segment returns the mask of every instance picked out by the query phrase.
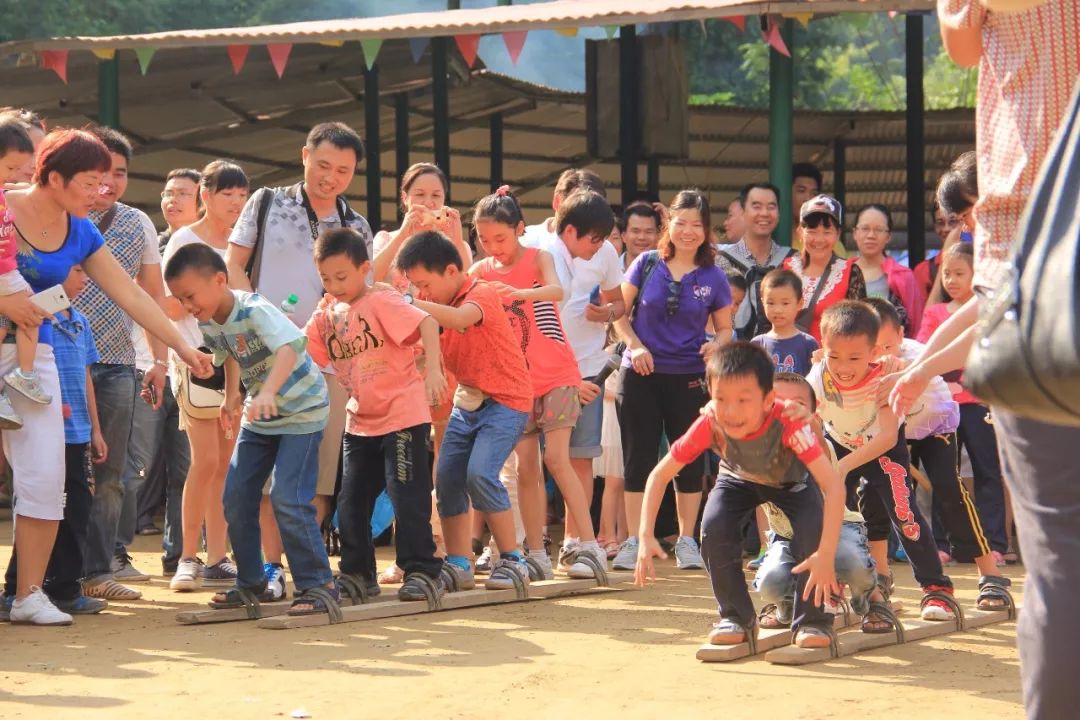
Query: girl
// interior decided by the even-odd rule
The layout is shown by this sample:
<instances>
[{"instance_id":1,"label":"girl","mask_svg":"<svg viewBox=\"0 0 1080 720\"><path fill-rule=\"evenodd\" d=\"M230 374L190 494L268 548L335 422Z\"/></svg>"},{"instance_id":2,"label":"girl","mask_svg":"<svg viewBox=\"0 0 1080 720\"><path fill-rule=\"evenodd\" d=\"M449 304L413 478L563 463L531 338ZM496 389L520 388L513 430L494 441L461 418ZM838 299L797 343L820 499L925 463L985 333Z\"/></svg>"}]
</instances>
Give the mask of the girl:
<instances>
[{"instance_id":1,"label":"girl","mask_svg":"<svg viewBox=\"0 0 1080 720\"><path fill-rule=\"evenodd\" d=\"M589 554L597 565L606 569L607 556L596 541L586 495L570 461L569 448L570 435L582 411L578 393L582 381L574 353L566 341L557 306L564 295L551 255L540 249L523 247L519 240L525 228L521 207L505 185L479 201L474 210L474 224L486 257L471 268L470 273L494 285L504 299L504 308L519 337L533 383L534 409L525 432L515 451L518 463L518 494L530 559L536 573L550 580L553 576L551 561L544 550L543 533L547 502L541 474L539 436L542 431L545 438L544 460L561 492L579 535L580 544L577 555ZM565 569L572 578L592 578L595 570L586 562L571 561L568 555Z\"/></svg>"},{"instance_id":2,"label":"girl","mask_svg":"<svg viewBox=\"0 0 1080 720\"><path fill-rule=\"evenodd\" d=\"M971 461L974 476L975 504L997 565L1004 565L1004 554L1008 548L1006 532L1005 499L992 417L988 408L960 385L961 373L957 371L944 376L960 408L960 423L957 433L960 445L966 449ZM929 306L926 310L917 341L926 343L935 330L973 297L973 245L961 242L953 245L943 253L940 275L941 285L951 300Z\"/></svg>"},{"instance_id":3,"label":"girl","mask_svg":"<svg viewBox=\"0 0 1080 720\"><path fill-rule=\"evenodd\" d=\"M891 213L884 205L874 203L862 206L855 216L854 237L860 254L855 261L863 275L868 297L880 297L888 300L897 308L908 337L916 335L922 316L926 298L918 286L912 271L888 256L886 250L890 241L893 224Z\"/></svg>"},{"instance_id":4,"label":"girl","mask_svg":"<svg viewBox=\"0 0 1080 720\"><path fill-rule=\"evenodd\" d=\"M640 254L628 272L622 290L629 313L614 324L626 347L616 400L625 464L625 502L629 535L616 556L614 568L633 570L637 562L638 536L645 483L656 462L662 433L673 443L689 429L707 400L702 353L707 350L706 331L711 320L718 344L727 344L732 336L732 297L725 274L715 263L715 250L709 236L712 225L707 198L697 190L684 190L675 197L657 251ZM681 569L702 569L703 561L694 536L703 487L704 462L701 456L681 471L675 479L679 537L675 545L676 562Z\"/></svg>"},{"instance_id":5,"label":"girl","mask_svg":"<svg viewBox=\"0 0 1080 720\"><path fill-rule=\"evenodd\" d=\"M236 567L227 557L227 529L222 501L225 479L236 439L226 434L220 421L220 402L224 400L224 392L212 390L192 382L191 376L173 355L171 369L181 428L187 432L191 459L183 491L181 511L183 553L169 587L176 591L190 591L200 588L204 580L214 584L233 584L236 579ZM206 243L224 257L232 228L239 217L248 196L249 180L239 165L225 160L215 160L202 171L199 192L204 211L202 217L191 225L177 230L171 235L162 257L163 269L180 247L195 243ZM167 313L187 340L195 345L201 344L202 336L195 318L188 314L174 297L168 296L166 307ZM209 566L198 557L204 526ZM272 584L280 591L278 599L284 595L284 580L274 575Z\"/></svg>"},{"instance_id":6,"label":"girl","mask_svg":"<svg viewBox=\"0 0 1080 720\"><path fill-rule=\"evenodd\" d=\"M615 401L619 379L618 373L612 373L605 382L603 390L604 412L601 437L602 455L593 461L594 475L604 478L604 484L598 535L598 541L604 549L609 559L614 559L620 546L628 536L624 498L624 461ZM614 352L615 345L608 347L608 352Z\"/></svg>"}]
</instances>

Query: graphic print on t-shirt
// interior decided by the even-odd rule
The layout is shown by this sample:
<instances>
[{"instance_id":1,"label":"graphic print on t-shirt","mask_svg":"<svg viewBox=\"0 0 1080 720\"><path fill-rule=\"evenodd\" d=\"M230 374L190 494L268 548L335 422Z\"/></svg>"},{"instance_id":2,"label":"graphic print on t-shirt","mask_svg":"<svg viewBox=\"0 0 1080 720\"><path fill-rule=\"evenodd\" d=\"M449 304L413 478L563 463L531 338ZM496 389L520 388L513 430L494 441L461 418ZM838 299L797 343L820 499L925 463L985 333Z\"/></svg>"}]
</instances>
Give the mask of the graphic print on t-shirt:
<instances>
[{"instance_id":1,"label":"graphic print on t-shirt","mask_svg":"<svg viewBox=\"0 0 1080 720\"><path fill-rule=\"evenodd\" d=\"M546 337L561 344L566 344L565 336L562 329L555 303L548 301L532 301L533 312L537 330ZM520 339L521 352L526 356L526 364L529 365L529 347L532 340L529 319L525 307L531 301L516 299L508 303L504 301L503 307L516 334ZM534 282L533 286L534 290L542 287L538 282Z\"/></svg>"},{"instance_id":2,"label":"graphic print on t-shirt","mask_svg":"<svg viewBox=\"0 0 1080 720\"><path fill-rule=\"evenodd\" d=\"M369 321L358 313L350 316L347 312L343 317L343 327L340 335L335 332L331 324L326 342L329 358L333 361L352 359L369 350L378 349L384 345L385 341L376 336Z\"/></svg>"}]
</instances>

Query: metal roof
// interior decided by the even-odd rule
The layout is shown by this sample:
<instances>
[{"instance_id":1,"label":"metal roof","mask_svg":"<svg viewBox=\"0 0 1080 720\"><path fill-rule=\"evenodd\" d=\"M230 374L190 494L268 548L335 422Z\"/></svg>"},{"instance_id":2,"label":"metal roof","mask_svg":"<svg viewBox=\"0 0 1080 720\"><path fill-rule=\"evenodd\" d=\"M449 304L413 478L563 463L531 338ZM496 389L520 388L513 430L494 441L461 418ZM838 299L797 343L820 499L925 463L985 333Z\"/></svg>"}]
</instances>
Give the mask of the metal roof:
<instances>
[{"instance_id":1,"label":"metal roof","mask_svg":"<svg viewBox=\"0 0 1080 720\"><path fill-rule=\"evenodd\" d=\"M313 21L251 27L172 31L143 34L94 37L70 37L0 43L0 54L32 50L164 48L239 44L308 43L379 38L384 40L496 33L514 31L654 23L776 13L801 13L878 12L887 10L933 12L935 0L782 0L774 2L749 2L742 0L556 0L549 2L372 17Z\"/></svg>"}]
</instances>

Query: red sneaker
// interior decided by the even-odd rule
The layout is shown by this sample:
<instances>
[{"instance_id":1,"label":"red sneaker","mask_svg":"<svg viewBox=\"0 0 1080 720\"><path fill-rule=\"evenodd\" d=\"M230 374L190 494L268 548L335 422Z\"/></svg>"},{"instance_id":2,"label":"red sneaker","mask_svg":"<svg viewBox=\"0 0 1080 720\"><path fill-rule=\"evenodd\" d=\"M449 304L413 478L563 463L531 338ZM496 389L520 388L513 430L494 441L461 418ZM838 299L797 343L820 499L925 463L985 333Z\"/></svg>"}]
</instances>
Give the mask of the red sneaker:
<instances>
[{"instance_id":1,"label":"red sneaker","mask_svg":"<svg viewBox=\"0 0 1080 720\"><path fill-rule=\"evenodd\" d=\"M955 619L955 615L951 607L943 600L936 598L930 598L923 604L921 612L921 619L931 621L951 621ZM954 595L954 589L950 586L931 585L923 588L925 593L938 592L947 594L951 596Z\"/></svg>"}]
</instances>

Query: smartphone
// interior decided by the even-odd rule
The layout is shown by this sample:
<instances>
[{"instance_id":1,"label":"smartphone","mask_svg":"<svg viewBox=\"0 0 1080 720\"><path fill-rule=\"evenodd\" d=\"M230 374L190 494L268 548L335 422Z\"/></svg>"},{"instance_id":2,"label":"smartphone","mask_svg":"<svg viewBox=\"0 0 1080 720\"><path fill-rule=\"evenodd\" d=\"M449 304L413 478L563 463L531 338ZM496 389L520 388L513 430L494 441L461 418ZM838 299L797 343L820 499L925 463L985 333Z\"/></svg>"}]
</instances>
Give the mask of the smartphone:
<instances>
[{"instance_id":1,"label":"smartphone","mask_svg":"<svg viewBox=\"0 0 1080 720\"><path fill-rule=\"evenodd\" d=\"M158 401L156 388L152 383L147 386L147 395L146 399L148 403L151 407L156 406Z\"/></svg>"},{"instance_id":2,"label":"smartphone","mask_svg":"<svg viewBox=\"0 0 1080 720\"><path fill-rule=\"evenodd\" d=\"M30 298L39 308L50 315L54 315L70 307L70 301L61 285L56 285L34 295Z\"/></svg>"}]
</instances>

